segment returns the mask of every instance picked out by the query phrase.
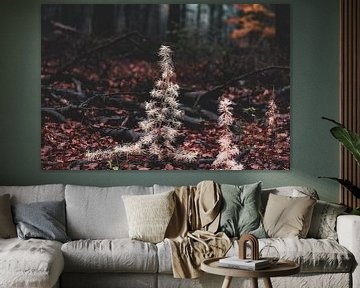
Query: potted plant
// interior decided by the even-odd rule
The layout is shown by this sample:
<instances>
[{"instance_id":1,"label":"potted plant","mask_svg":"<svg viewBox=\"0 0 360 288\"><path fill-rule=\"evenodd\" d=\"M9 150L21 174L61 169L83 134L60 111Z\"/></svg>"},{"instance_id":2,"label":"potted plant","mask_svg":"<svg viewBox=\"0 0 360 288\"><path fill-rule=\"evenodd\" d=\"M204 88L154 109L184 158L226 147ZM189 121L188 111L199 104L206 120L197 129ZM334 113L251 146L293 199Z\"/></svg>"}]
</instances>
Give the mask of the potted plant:
<instances>
[{"instance_id":1,"label":"potted plant","mask_svg":"<svg viewBox=\"0 0 360 288\"><path fill-rule=\"evenodd\" d=\"M322 117L324 119L336 124L336 126L330 129L331 134L339 141L350 151L359 166L360 164L360 136L354 132L349 130L342 124L330 118ZM321 178L327 178L338 182L353 194L356 198L360 198L360 188L355 185L347 179L343 179L334 177L318 177ZM360 215L360 207L358 207L353 209L352 214Z\"/></svg>"}]
</instances>

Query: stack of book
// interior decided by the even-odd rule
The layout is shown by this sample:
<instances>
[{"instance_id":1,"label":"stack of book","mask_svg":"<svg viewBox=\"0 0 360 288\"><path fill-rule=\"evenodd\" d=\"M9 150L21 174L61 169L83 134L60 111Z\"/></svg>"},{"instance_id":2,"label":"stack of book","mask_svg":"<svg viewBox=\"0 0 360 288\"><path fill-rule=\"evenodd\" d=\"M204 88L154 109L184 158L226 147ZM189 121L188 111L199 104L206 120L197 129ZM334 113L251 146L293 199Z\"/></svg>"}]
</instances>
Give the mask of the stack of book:
<instances>
[{"instance_id":1,"label":"stack of book","mask_svg":"<svg viewBox=\"0 0 360 288\"><path fill-rule=\"evenodd\" d=\"M243 269L250 270L258 270L267 268L271 266L271 262L269 260L265 259L256 260L246 259L241 259L237 256L227 258L223 258L219 260L219 266L231 268Z\"/></svg>"}]
</instances>

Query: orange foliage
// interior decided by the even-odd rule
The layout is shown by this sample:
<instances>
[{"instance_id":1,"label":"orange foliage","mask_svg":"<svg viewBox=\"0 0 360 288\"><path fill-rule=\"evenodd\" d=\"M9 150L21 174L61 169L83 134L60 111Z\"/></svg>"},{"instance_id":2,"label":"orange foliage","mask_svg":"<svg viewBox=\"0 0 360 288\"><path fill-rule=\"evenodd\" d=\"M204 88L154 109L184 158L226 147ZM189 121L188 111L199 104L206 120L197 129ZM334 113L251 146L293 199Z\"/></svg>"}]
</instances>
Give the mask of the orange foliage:
<instances>
[{"instance_id":1,"label":"orange foliage","mask_svg":"<svg viewBox=\"0 0 360 288\"><path fill-rule=\"evenodd\" d=\"M272 21L264 21L264 19L271 20L271 18L275 17L275 13L268 9L265 5L259 4L234 4L235 8L242 12L242 16L232 17L227 19L226 23L230 25L235 25L240 27L233 30L229 36L233 39L239 39L243 38L247 36L251 33L255 33L261 37L275 37L275 28L273 24L268 24Z\"/></svg>"},{"instance_id":2,"label":"orange foliage","mask_svg":"<svg viewBox=\"0 0 360 288\"><path fill-rule=\"evenodd\" d=\"M274 37L275 35L275 28L273 27L265 27L262 32L264 36L269 37Z\"/></svg>"},{"instance_id":3,"label":"orange foliage","mask_svg":"<svg viewBox=\"0 0 360 288\"><path fill-rule=\"evenodd\" d=\"M261 13L268 17L274 17L275 15L272 11L268 10L264 5L260 4L234 4L234 7L245 13Z\"/></svg>"}]
</instances>

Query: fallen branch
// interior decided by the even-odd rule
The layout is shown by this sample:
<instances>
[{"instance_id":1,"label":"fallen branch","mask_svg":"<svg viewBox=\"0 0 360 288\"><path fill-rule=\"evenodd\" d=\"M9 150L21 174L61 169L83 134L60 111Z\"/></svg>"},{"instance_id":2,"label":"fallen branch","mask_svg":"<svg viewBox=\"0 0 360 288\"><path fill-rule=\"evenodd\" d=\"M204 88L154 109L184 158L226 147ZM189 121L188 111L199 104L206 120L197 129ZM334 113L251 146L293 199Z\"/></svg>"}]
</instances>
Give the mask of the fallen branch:
<instances>
[{"instance_id":1,"label":"fallen branch","mask_svg":"<svg viewBox=\"0 0 360 288\"><path fill-rule=\"evenodd\" d=\"M52 21L49 22L56 28L63 30L67 32L70 32L76 34L81 34L76 28L66 25L62 23L58 22L52 20Z\"/></svg>"},{"instance_id":2,"label":"fallen branch","mask_svg":"<svg viewBox=\"0 0 360 288\"><path fill-rule=\"evenodd\" d=\"M200 116L213 121L217 121L218 117L219 116L215 113L204 109L201 109L191 108L187 106L181 106L181 109L187 113L191 115L200 115Z\"/></svg>"},{"instance_id":3,"label":"fallen branch","mask_svg":"<svg viewBox=\"0 0 360 288\"><path fill-rule=\"evenodd\" d=\"M94 161L86 160L74 160L76 161L72 161L69 166L70 170L71 169L75 167L78 166L82 167L84 165L94 163Z\"/></svg>"},{"instance_id":4,"label":"fallen branch","mask_svg":"<svg viewBox=\"0 0 360 288\"><path fill-rule=\"evenodd\" d=\"M184 122L184 124L191 127L192 128L198 129L202 128L204 121L205 120L192 117L185 115L180 119Z\"/></svg>"},{"instance_id":5,"label":"fallen branch","mask_svg":"<svg viewBox=\"0 0 360 288\"><path fill-rule=\"evenodd\" d=\"M50 108L44 107L46 108L41 108L41 113L45 114L49 116L58 122L65 122L66 120L66 118L60 113L55 109L54 108Z\"/></svg>"},{"instance_id":6,"label":"fallen branch","mask_svg":"<svg viewBox=\"0 0 360 288\"><path fill-rule=\"evenodd\" d=\"M44 81L50 81L60 74L61 74L72 66L77 62L93 54L111 46L119 42L124 40L137 34L136 32L132 32L127 34L119 36L95 47L79 55L78 55L71 59L59 68L56 72L56 73L42 79Z\"/></svg>"},{"instance_id":7,"label":"fallen branch","mask_svg":"<svg viewBox=\"0 0 360 288\"><path fill-rule=\"evenodd\" d=\"M199 159L198 162L200 164L212 164L215 160L215 158L205 158L203 159Z\"/></svg>"},{"instance_id":8,"label":"fallen branch","mask_svg":"<svg viewBox=\"0 0 360 288\"><path fill-rule=\"evenodd\" d=\"M231 79L224 83L214 87L214 88L210 90L203 93L199 93L192 107L196 107L201 99L201 98L205 98L208 96L218 96L217 92L219 92L223 89L235 83L253 76L257 74L265 72L271 70L289 70L290 68L286 66L270 66L261 69L246 73L238 77ZM208 99L205 100L208 101Z\"/></svg>"},{"instance_id":9,"label":"fallen branch","mask_svg":"<svg viewBox=\"0 0 360 288\"><path fill-rule=\"evenodd\" d=\"M113 128L100 128L102 129L97 129L103 137L104 136L108 136L112 137L115 140L119 142L133 142L139 140L140 137L144 135L143 133L136 132L131 129L125 128L111 129Z\"/></svg>"}]
</instances>

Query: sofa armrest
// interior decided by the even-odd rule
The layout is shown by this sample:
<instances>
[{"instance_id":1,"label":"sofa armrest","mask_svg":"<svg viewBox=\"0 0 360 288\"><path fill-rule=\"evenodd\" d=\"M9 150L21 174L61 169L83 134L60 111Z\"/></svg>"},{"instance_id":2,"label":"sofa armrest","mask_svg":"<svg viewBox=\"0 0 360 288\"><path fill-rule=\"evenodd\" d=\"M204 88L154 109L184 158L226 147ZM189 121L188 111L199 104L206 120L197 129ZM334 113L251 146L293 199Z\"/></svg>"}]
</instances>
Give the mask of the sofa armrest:
<instances>
[{"instance_id":1,"label":"sofa armrest","mask_svg":"<svg viewBox=\"0 0 360 288\"><path fill-rule=\"evenodd\" d=\"M342 215L337 217L337 231L339 244L345 247L353 254L355 259L355 263L352 275L353 287L360 287L360 216L352 215Z\"/></svg>"}]
</instances>

